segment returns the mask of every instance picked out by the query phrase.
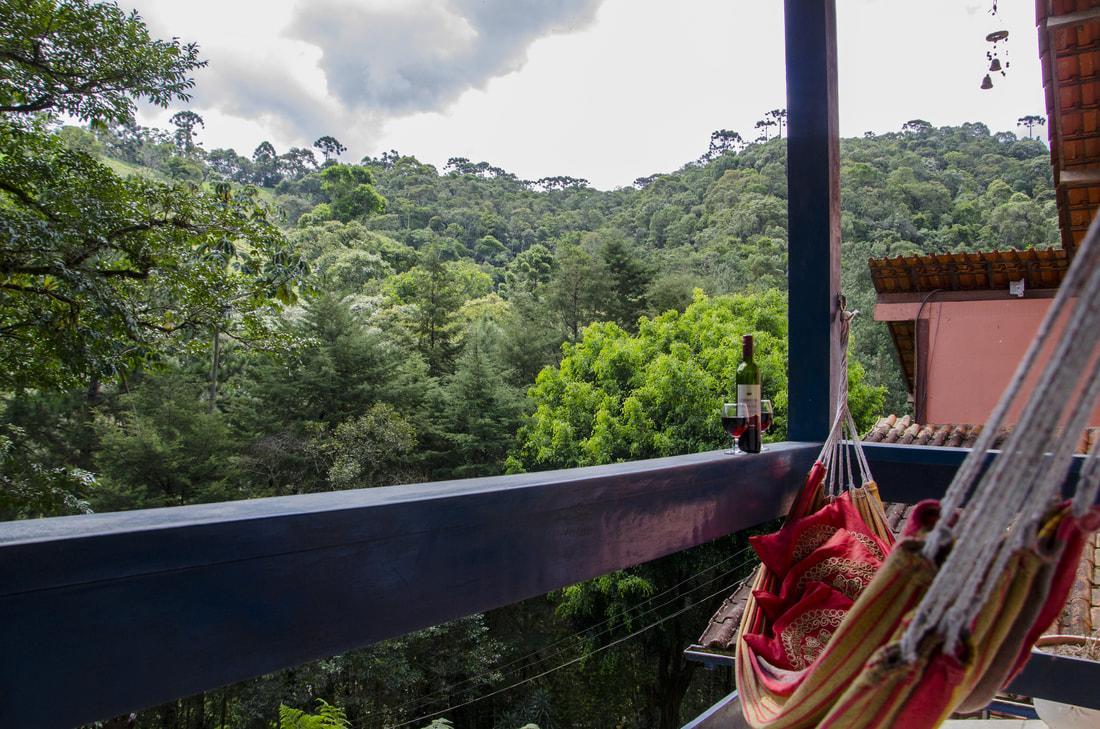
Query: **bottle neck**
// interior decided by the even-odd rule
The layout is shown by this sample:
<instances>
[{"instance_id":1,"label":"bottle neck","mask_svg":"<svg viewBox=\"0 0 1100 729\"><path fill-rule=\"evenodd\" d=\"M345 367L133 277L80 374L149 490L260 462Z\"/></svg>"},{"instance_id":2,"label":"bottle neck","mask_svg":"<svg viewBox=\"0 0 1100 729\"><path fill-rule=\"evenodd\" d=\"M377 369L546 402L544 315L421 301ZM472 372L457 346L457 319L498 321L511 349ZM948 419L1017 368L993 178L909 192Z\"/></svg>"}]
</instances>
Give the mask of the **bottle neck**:
<instances>
[{"instance_id":1,"label":"bottle neck","mask_svg":"<svg viewBox=\"0 0 1100 729\"><path fill-rule=\"evenodd\" d=\"M753 342L751 338L746 337L743 341L743 355L742 359L747 362L753 362Z\"/></svg>"}]
</instances>

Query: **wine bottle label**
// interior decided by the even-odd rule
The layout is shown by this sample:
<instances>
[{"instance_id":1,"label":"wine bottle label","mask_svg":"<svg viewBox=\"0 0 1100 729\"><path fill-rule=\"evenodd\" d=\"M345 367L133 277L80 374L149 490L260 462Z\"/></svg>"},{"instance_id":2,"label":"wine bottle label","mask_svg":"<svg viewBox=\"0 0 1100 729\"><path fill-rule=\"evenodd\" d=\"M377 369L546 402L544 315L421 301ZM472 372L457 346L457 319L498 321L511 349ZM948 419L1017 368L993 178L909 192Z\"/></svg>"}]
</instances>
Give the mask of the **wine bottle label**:
<instances>
[{"instance_id":1,"label":"wine bottle label","mask_svg":"<svg viewBox=\"0 0 1100 729\"><path fill-rule=\"evenodd\" d=\"M747 416L752 417L759 416L761 411L760 405L761 395L761 387L759 384L749 385L737 384L737 401L745 406Z\"/></svg>"}]
</instances>

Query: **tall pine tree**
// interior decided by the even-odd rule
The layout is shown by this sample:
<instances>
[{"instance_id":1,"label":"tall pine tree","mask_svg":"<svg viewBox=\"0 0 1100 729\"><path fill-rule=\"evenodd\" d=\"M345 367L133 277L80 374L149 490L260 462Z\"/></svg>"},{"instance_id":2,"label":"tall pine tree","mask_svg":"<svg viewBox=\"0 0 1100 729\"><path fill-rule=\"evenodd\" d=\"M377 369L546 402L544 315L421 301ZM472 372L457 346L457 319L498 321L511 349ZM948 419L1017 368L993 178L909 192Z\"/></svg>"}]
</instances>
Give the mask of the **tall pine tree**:
<instances>
[{"instance_id":1,"label":"tall pine tree","mask_svg":"<svg viewBox=\"0 0 1100 729\"><path fill-rule=\"evenodd\" d=\"M508 384L509 377L500 355L501 329L487 316L471 324L462 353L457 360L455 373L448 380L445 391L445 414L442 419L452 445L451 455L455 463L452 473L459 478L501 473L503 461L515 439L523 404L521 390Z\"/></svg>"},{"instance_id":2,"label":"tall pine tree","mask_svg":"<svg viewBox=\"0 0 1100 729\"><path fill-rule=\"evenodd\" d=\"M606 292L602 307L607 319L614 321L628 331L637 331L637 319L645 313L647 305L647 293L652 277L652 272L642 257L641 250L623 236L616 234L606 237L600 250Z\"/></svg>"}]
</instances>

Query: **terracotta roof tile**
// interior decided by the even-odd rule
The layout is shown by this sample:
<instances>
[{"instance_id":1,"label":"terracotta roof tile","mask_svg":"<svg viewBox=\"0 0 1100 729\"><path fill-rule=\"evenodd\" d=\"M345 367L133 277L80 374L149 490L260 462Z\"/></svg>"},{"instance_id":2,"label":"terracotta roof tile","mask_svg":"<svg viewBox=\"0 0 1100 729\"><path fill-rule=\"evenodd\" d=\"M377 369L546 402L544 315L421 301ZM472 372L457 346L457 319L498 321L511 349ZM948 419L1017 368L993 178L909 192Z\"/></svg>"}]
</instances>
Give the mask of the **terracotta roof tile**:
<instances>
[{"instance_id":1,"label":"terracotta roof tile","mask_svg":"<svg viewBox=\"0 0 1100 729\"><path fill-rule=\"evenodd\" d=\"M726 599L710 619L702 635L698 640L698 644L706 649L729 650L734 650L740 622L752 590L751 581L745 584Z\"/></svg>"},{"instance_id":2,"label":"terracotta roof tile","mask_svg":"<svg viewBox=\"0 0 1100 729\"><path fill-rule=\"evenodd\" d=\"M953 447L972 447L983 430L984 425L956 424L916 424L910 415L900 416L892 414L880 418L864 438L864 442ZM1076 453L1088 453L1092 447L1100 446L1100 427L1090 427L1083 432ZM1011 425L999 432L993 443L993 448L1000 448L1012 430Z\"/></svg>"},{"instance_id":3,"label":"terracotta roof tile","mask_svg":"<svg viewBox=\"0 0 1100 729\"><path fill-rule=\"evenodd\" d=\"M971 447L977 439L983 429L983 425L955 424L916 424L909 415L903 416L890 415L880 419L863 440L873 442L954 447ZM999 447L1011 429L1006 429L994 440L994 447Z\"/></svg>"},{"instance_id":4,"label":"terracotta roof tile","mask_svg":"<svg viewBox=\"0 0 1100 729\"><path fill-rule=\"evenodd\" d=\"M1036 4L1036 21L1048 120L1048 132L1063 248L1071 255L1084 235L1100 204L1100 94L1100 16L1090 11L1100 7L1100 0L1038 0Z\"/></svg>"},{"instance_id":5,"label":"terracotta roof tile","mask_svg":"<svg viewBox=\"0 0 1100 729\"><path fill-rule=\"evenodd\" d=\"M945 291L1007 290L1010 282L1025 279L1027 290L1058 288L1068 268L1068 258L1065 251L1060 249L1029 249L906 256L887 258L870 258L868 263L876 292L880 294Z\"/></svg>"}]
</instances>

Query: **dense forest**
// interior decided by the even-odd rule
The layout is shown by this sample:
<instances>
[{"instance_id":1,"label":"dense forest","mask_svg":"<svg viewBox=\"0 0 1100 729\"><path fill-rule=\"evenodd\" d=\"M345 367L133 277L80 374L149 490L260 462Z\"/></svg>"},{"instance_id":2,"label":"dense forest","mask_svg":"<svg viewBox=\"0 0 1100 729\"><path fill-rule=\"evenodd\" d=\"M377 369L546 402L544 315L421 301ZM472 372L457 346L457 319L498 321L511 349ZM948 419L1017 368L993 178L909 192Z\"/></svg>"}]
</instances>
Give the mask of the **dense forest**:
<instances>
[{"instance_id":1,"label":"dense forest","mask_svg":"<svg viewBox=\"0 0 1100 729\"><path fill-rule=\"evenodd\" d=\"M441 169L395 151L349 163L336 137L281 152L264 140L249 154L203 147L204 119L192 110L175 113L170 131L137 126L135 103L187 104L199 48L151 37L140 18L110 5L81 1L20 4L5 22L0 67L0 520L167 506L596 464L713 449L724 445L718 409L731 390L741 334L754 332L766 390L777 406L773 440L786 433L786 176L782 110L767 113L759 124L776 135L748 143L729 129L716 131L694 162L607 192L564 174L528 181L488 163L454 157ZM726 677L685 662L681 654L730 586L750 571L740 535L553 594L143 712L136 726L199 729L284 726L421 727L676 727L726 691ZM888 334L873 322L868 256L1057 245L1049 152L1041 142L974 124L943 128L915 119L896 132L842 140L844 287L857 317L851 369L853 408L864 428L886 410L906 411L905 394ZM561 666L565 667L481 701L472 700Z\"/></svg>"}]
</instances>

